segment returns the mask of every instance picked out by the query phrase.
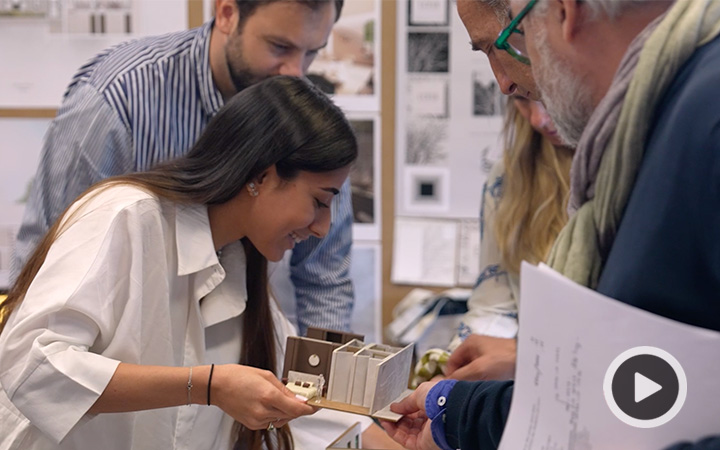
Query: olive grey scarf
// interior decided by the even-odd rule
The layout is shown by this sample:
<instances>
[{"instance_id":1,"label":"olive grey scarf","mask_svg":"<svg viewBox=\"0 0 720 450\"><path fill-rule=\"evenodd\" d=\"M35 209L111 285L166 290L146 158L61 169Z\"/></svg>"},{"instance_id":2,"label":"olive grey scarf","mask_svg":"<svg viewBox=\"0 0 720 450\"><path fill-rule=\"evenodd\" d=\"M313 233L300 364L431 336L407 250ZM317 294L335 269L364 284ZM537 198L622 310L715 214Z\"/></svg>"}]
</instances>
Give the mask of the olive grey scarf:
<instances>
[{"instance_id":1,"label":"olive grey scarf","mask_svg":"<svg viewBox=\"0 0 720 450\"><path fill-rule=\"evenodd\" d=\"M581 138L571 169L571 192L568 208L571 218L558 237L551 251L548 262L551 267L579 284L595 288L634 183L642 159L646 136L656 106L678 71L696 49L720 34L720 0L682 0L674 3L665 15L652 22L631 44L621 63L607 94L595 110Z\"/></svg>"}]
</instances>

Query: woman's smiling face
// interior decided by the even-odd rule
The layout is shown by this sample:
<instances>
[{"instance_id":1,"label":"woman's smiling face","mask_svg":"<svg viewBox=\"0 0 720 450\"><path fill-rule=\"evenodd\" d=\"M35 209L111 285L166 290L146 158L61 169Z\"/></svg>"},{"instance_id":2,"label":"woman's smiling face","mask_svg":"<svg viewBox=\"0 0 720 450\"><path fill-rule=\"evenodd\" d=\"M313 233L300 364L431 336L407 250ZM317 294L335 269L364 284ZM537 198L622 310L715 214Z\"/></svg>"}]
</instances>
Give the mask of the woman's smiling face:
<instances>
[{"instance_id":1,"label":"woman's smiling face","mask_svg":"<svg viewBox=\"0 0 720 450\"><path fill-rule=\"evenodd\" d=\"M334 198L340 191L343 184L349 175L350 167L341 168L328 172L317 173L301 171L292 180L286 181L279 177L273 165L255 184L257 195L251 198L250 214L243 219L248 222L244 225L246 236L260 252L270 261L279 261L287 250L291 249L298 243L307 239L311 236L322 238L329 232L331 219L331 207Z\"/></svg>"}]
</instances>

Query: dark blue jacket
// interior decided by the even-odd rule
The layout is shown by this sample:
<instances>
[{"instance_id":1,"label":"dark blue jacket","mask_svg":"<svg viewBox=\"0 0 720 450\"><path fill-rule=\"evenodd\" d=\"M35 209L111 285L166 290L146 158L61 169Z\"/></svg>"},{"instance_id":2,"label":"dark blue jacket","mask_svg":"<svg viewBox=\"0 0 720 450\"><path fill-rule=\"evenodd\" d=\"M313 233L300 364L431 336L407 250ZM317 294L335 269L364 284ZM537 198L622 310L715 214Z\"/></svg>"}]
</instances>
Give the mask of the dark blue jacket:
<instances>
[{"instance_id":1,"label":"dark blue jacket","mask_svg":"<svg viewBox=\"0 0 720 450\"><path fill-rule=\"evenodd\" d=\"M716 38L696 52L679 72L658 106L648 137L642 164L598 285L600 293L659 315L690 324L720 331L720 38ZM450 393L447 404L446 434L449 445L465 450L497 448L508 413L513 388L511 382L458 382ZM696 443L678 443L672 450L703 449L720 449L720 418L718 418L718 435ZM715 356L720 365L720 348Z\"/></svg>"}]
</instances>

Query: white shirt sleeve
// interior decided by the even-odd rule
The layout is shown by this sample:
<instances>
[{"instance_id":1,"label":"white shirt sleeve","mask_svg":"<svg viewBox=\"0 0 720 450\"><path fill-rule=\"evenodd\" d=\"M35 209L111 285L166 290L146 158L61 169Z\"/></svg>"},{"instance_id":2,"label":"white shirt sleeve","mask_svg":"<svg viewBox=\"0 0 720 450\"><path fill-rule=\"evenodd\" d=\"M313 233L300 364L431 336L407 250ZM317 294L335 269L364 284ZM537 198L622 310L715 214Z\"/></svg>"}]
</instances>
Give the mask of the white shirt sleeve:
<instances>
[{"instance_id":1,"label":"white shirt sleeve","mask_svg":"<svg viewBox=\"0 0 720 450\"><path fill-rule=\"evenodd\" d=\"M147 239L161 219L159 214L144 214L143 205L149 202L137 202L126 208L111 203L98 206L102 194L87 203L88 208L81 211L82 220L72 221L51 246L44 263L27 292L24 300L13 314L0 339L0 381L9 398L21 413L53 441L59 442L83 417L105 389L120 362L101 355L109 345L127 339L141 339L140 335L115 336L120 321L139 321L143 296L141 271L162 269L144 264L145 255L154 252L146 245L164 245Z\"/></svg>"}]
</instances>

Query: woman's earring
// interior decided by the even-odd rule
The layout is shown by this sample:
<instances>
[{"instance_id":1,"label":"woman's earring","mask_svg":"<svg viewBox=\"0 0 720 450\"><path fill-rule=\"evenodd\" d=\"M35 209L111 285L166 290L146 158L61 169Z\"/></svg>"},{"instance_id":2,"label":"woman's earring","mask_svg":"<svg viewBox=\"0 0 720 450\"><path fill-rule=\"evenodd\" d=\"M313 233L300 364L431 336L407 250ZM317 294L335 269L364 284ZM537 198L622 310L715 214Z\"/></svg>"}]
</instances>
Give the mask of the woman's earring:
<instances>
[{"instance_id":1,"label":"woman's earring","mask_svg":"<svg viewBox=\"0 0 720 450\"><path fill-rule=\"evenodd\" d=\"M247 188L251 196L256 197L259 195L258 191L254 182L250 182L249 184L248 182Z\"/></svg>"}]
</instances>

